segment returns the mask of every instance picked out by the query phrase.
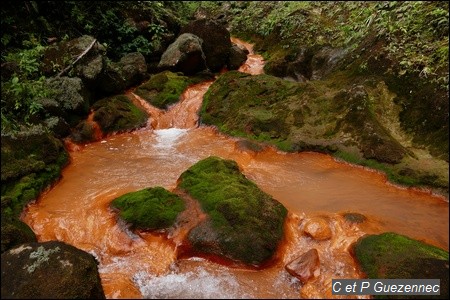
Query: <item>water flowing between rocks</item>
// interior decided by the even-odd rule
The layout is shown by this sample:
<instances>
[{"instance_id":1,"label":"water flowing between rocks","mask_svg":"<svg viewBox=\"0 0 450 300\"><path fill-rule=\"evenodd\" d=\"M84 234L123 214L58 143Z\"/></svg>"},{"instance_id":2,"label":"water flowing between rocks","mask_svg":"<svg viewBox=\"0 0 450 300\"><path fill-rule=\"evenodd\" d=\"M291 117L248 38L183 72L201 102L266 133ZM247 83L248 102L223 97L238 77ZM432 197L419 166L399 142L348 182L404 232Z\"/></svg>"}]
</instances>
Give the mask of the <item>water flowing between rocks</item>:
<instances>
[{"instance_id":1,"label":"water flowing between rocks","mask_svg":"<svg viewBox=\"0 0 450 300\"><path fill-rule=\"evenodd\" d=\"M39 241L60 240L93 254L99 260L99 271L107 298L269 298L330 297L331 278L360 278L361 275L348 251L349 245L366 233L378 233L392 231L421 240L448 250L449 221L448 216L448 201L427 191L401 188L388 183L383 174L337 161L328 155L309 152L289 154L270 148L257 153L239 146L239 139L222 135L213 127L198 125L198 113L204 93L213 82L204 82L190 87L184 92L179 102L166 111L160 110L145 103L130 91L127 96L146 108L150 115L148 127L129 133L116 134L78 148L71 152L71 163L63 171L61 181L26 208L22 218L36 233ZM166 236L142 232L131 232L109 207L110 201L125 193L153 186L161 186L173 190L181 173L198 161L212 155L235 160L244 174L261 188L283 204L289 211L285 229L285 240L277 253L278 263L266 269L254 270L222 265L197 257L177 259L177 248L184 233L182 227ZM285 264L313 248L317 249L320 257L320 276L314 281L303 284L284 269ZM332 233L332 238L324 241L315 240L301 232L301 225L317 215L327 221ZM239 71L255 74L262 73L263 59L251 52L248 59ZM364 214L368 220L359 224L350 224L342 216L346 211ZM251 50L250 46L234 38L235 43L239 42ZM187 209L199 213L192 204Z\"/></svg>"}]
</instances>

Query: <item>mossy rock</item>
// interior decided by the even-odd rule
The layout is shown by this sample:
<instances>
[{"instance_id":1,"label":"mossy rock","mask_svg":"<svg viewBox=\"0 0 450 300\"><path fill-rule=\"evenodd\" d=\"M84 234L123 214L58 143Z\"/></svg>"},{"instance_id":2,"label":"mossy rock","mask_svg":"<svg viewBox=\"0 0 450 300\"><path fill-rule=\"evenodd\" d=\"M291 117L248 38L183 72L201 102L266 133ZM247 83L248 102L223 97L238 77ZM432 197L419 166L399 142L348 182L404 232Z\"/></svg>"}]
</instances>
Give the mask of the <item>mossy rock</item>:
<instances>
[{"instance_id":1,"label":"mossy rock","mask_svg":"<svg viewBox=\"0 0 450 300\"><path fill-rule=\"evenodd\" d=\"M390 232L377 235L368 235L363 237L354 244L352 250L363 271L367 274L368 278L373 279L440 279L441 285L440 296L435 298L441 298L448 299L449 295L448 291L449 281L449 253L441 249L407 237L395 233ZM414 299L418 296L410 296ZM395 294L395 298L399 297ZM382 296L384 298L390 296Z\"/></svg>"},{"instance_id":2,"label":"mossy rock","mask_svg":"<svg viewBox=\"0 0 450 300\"><path fill-rule=\"evenodd\" d=\"M191 196L199 201L203 210L208 214L208 219L190 231L188 239L196 251L222 256L232 260L240 261L246 264L258 266L269 260L275 252L283 236L283 224L288 211L283 205L258 188L256 184L249 180L241 173L237 164L233 161L212 156L198 162L183 173L179 179L179 187L188 192Z\"/></svg>"},{"instance_id":3,"label":"mossy rock","mask_svg":"<svg viewBox=\"0 0 450 300\"><path fill-rule=\"evenodd\" d=\"M76 143L84 143L91 142L95 141L95 131L93 123L90 122L86 120L82 120L75 128L74 127L70 136L71 140Z\"/></svg>"},{"instance_id":4,"label":"mossy rock","mask_svg":"<svg viewBox=\"0 0 450 300\"><path fill-rule=\"evenodd\" d=\"M444 161L432 160L438 168L425 167L430 163L425 158L415 155L421 148L413 148L408 142L414 137L401 129L399 114L400 109L395 103L395 94L388 90L386 83L378 77L368 78L364 77L352 78L350 73L344 71L329 76L326 80L318 80L301 83L292 82L264 74L254 76L236 71L230 71L222 75L213 83L205 94L200 113L200 123L216 126L220 131L226 134L276 146L280 150L289 152L312 151L331 154L347 161L382 171L387 175L390 181L407 186L418 186L434 189L437 193L448 192L448 165L445 173ZM406 167L414 171L406 173Z\"/></svg>"},{"instance_id":5,"label":"mossy rock","mask_svg":"<svg viewBox=\"0 0 450 300\"><path fill-rule=\"evenodd\" d=\"M1 254L1 298L6 299L10 298L21 299L105 299L105 296L98 271L97 262L93 255L62 242L56 241L51 241L42 243L30 243L22 244Z\"/></svg>"},{"instance_id":6,"label":"mossy rock","mask_svg":"<svg viewBox=\"0 0 450 300\"><path fill-rule=\"evenodd\" d=\"M2 218L1 225L1 253L2 253L12 248L21 244L26 243L37 242L36 236L31 228L25 223L17 219L13 220L9 220Z\"/></svg>"},{"instance_id":7,"label":"mossy rock","mask_svg":"<svg viewBox=\"0 0 450 300\"><path fill-rule=\"evenodd\" d=\"M303 113L301 107L292 109L288 105L292 97L302 92L302 86L271 76L263 74L254 76L236 71L230 71L220 76L210 87L205 95L201 110L201 122L205 124L214 125L227 134L249 137L259 141L267 141L278 146L280 142L288 140L292 126L302 127L303 123ZM282 150L292 150L288 148Z\"/></svg>"},{"instance_id":8,"label":"mossy rock","mask_svg":"<svg viewBox=\"0 0 450 300\"><path fill-rule=\"evenodd\" d=\"M201 75L193 77L183 76L182 73L174 73L169 71L165 71L152 76L147 82L146 82L137 88L134 93L141 97L154 106L163 109L165 109L169 106L179 101L181 95L189 85L201 82L207 78Z\"/></svg>"},{"instance_id":9,"label":"mossy rock","mask_svg":"<svg viewBox=\"0 0 450 300\"><path fill-rule=\"evenodd\" d=\"M128 193L117 198L111 202L111 206L120 210L120 217L133 226L131 227L147 230L156 230L168 228L174 224L179 213L185 209L184 201L177 195L168 191L161 187L153 187L134 192Z\"/></svg>"},{"instance_id":10,"label":"mossy rock","mask_svg":"<svg viewBox=\"0 0 450 300\"><path fill-rule=\"evenodd\" d=\"M52 135L40 130L36 129L34 130L20 132L14 135L2 135L1 158L1 185L2 207L2 219L18 218L25 205L30 201L36 199L41 192L60 177L61 170L67 164L69 156L61 141L57 139Z\"/></svg>"},{"instance_id":11,"label":"mossy rock","mask_svg":"<svg viewBox=\"0 0 450 300\"><path fill-rule=\"evenodd\" d=\"M96 102L92 107L94 111L94 119L99 125L103 133L121 132L136 129L145 126L148 118L148 114L139 108L130 101L126 95L119 95L111 97L104 98Z\"/></svg>"}]
</instances>

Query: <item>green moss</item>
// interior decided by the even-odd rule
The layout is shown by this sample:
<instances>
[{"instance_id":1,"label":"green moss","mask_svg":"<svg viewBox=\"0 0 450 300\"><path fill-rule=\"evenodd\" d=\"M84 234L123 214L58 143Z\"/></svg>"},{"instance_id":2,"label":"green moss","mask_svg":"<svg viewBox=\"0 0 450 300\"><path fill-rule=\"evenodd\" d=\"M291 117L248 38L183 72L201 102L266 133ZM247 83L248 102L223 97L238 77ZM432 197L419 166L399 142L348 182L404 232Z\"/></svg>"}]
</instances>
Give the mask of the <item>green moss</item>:
<instances>
[{"instance_id":1,"label":"green moss","mask_svg":"<svg viewBox=\"0 0 450 300\"><path fill-rule=\"evenodd\" d=\"M97 122L104 133L118 132L123 131L130 130L145 126L148 118L147 114L141 109L137 107L124 95L115 96L106 98L100 100L93 105L93 109L95 110L94 119Z\"/></svg>"},{"instance_id":2,"label":"green moss","mask_svg":"<svg viewBox=\"0 0 450 300\"><path fill-rule=\"evenodd\" d=\"M2 199L2 218L12 219L18 218L24 207L28 202L37 198L40 193L59 178L62 168L67 164L69 156L62 144L59 140L48 134L44 133L27 133L23 132L15 136L2 136L2 159L1 157L2 171L1 191Z\"/></svg>"},{"instance_id":3,"label":"green moss","mask_svg":"<svg viewBox=\"0 0 450 300\"><path fill-rule=\"evenodd\" d=\"M137 88L134 93L145 99L147 101L154 106L162 109L166 109L169 106L179 101L181 95L189 85L201 82L205 78L200 76L194 77L183 76L182 73L174 73L169 71L165 71L152 76L148 81Z\"/></svg>"},{"instance_id":4,"label":"green moss","mask_svg":"<svg viewBox=\"0 0 450 300\"><path fill-rule=\"evenodd\" d=\"M249 138L270 143L284 150L291 150L291 142L286 140L290 132L291 124L287 120L290 110L287 104L293 96L302 92L302 86L267 75L252 76L236 71L229 71L213 83L205 95L200 114L202 123L215 125L225 133ZM293 117L293 122L298 125L302 122L300 118Z\"/></svg>"},{"instance_id":5,"label":"green moss","mask_svg":"<svg viewBox=\"0 0 450 300\"><path fill-rule=\"evenodd\" d=\"M249 264L259 264L270 258L274 253L283 235L283 225L287 212L286 208L272 197L261 190L241 173L236 162L213 156L200 161L191 167L180 176L179 186L199 201L204 211L209 215L211 228L216 233L206 236L202 235L198 232L206 229L209 225L203 224L203 228L193 232L189 237L194 246L199 250L223 255L229 258L239 260Z\"/></svg>"},{"instance_id":6,"label":"green moss","mask_svg":"<svg viewBox=\"0 0 450 300\"><path fill-rule=\"evenodd\" d=\"M161 187L156 187L152 188L147 188L139 191L128 193L117 198L112 201L111 206L120 210L120 217L131 224L135 228L155 230L162 229L172 226L180 212L185 209L184 201L177 195L168 191Z\"/></svg>"},{"instance_id":7,"label":"green moss","mask_svg":"<svg viewBox=\"0 0 450 300\"><path fill-rule=\"evenodd\" d=\"M448 269L449 253L441 249L416 240L411 239L405 236L390 232L377 235L369 235L362 238L353 246L354 253L363 271L367 274L368 278L376 279L380 278L399 279L406 279L410 278L417 279L435 279L437 278L441 280L441 294L439 298L448 298L448 290L449 276Z\"/></svg>"},{"instance_id":8,"label":"green moss","mask_svg":"<svg viewBox=\"0 0 450 300\"><path fill-rule=\"evenodd\" d=\"M415 174L406 175L402 175L401 171L398 167L387 164L381 163L375 160L371 159L365 159L355 154L338 150L332 155L335 157L342 160L350 163L359 165L383 172L387 177L390 182L395 183L406 186L415 186L423 184L427 184L421 179L414 176Z\"/></svg>"}]
</instances>

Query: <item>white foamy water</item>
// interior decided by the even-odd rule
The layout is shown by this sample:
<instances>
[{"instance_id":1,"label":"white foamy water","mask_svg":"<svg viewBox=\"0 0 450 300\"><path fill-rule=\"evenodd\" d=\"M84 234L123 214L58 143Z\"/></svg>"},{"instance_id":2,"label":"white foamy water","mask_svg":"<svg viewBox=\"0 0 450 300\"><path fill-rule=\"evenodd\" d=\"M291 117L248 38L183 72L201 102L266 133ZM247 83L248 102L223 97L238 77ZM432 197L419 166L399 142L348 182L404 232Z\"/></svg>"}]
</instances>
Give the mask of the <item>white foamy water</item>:
<instances>
[{"instance_id":1,"label":"white foamy water","mask_svg":"<svg viewBox=\"0 0 450 300\"><path fill-rule=\"evenodd\" d=\"M187 133L188 129L173 128L170 128L166 129L162 129L154 130L156 137L157 144L153 146L156 148L172 148L176 143L179 138Z\"/></svg>"},{"instance_id":2,"label":"white foamy water","mask_svg":"<svg viewBox=\"0 0 450 300\"><path fill-rule=\"evenodd\" d=\"M236 279L231 273L225 271L220 274L213 274L202 267L198 267L193 270L185 273L178 274L174 271L166 275L156 276L143 272L136 273L133 280L138 287L144 298L153 299L226 299L249 298Z\"/></svg>"}]
</instances>

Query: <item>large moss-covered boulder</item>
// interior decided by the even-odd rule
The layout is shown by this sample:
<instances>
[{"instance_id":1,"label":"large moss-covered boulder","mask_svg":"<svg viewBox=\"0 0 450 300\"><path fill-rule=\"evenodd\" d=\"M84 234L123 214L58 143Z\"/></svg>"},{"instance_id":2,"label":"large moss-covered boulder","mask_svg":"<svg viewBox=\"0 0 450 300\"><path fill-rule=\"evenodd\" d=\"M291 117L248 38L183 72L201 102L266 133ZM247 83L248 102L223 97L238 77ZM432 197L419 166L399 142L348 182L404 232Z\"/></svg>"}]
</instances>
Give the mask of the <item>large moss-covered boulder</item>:
<instances>
[{"instance_id":1,"label":"large moss-covered boulder","mask_svg":"<svg viewBox=\"0 0 450 300\"><path fill-rule=\"evenodd\" d=\"M260 265L272 258L283 236L283 226L287 211L283 205L258 188L256 184L246 178L240 171L236 162L212 156L198 162L183 173L179 179L179 186L200 202L202 208L209 217L189 232L188 239L195 251L216 255L251 265Z\"/></svg>"},{"instance_id":2,"label":"large moss-covered boulder","mask_svg":"<svg viewBox=\"0 0 450 300\"><path fill-rule=\"evenodd\" d=\"M101 284L101 280L98 271L97 262L93 255L83 251L65 243L56 241L52 241L41 243L27 243L11 249L1 255L1 298L29 299L105 299L105 295Z\"/></svg>"},{"instance_id":3,"label":"large moss-covered boulder","mask_svg":"<svg viewBox=\"0 0 450 300\"><path fill-rule=\"evenodd\" d=\"M344 160L378 169L386 173L390 181L410 186L419 185L435 188L438 193L448 193L448 163L440 159L424 155L421 147L416 148L411 143L412 136L401 129L399 112L401 108L395 102L395 95L387 87L386 83L375 78L349 81L345 74L332 75L326 80L317 80L298 83L278 78L267 74L251 75L235 71L230 71L223 74L213 83L205 94L200 113L200 121L205 124L217 126L219 130L227 134L248 138L260 142L272 144L285 151L315 151L333 154Z\"/></svg>"},{"instance_id":4,"label":"large moss-covered boulder","mask_svg":"<svg viewBox=\"0 0 450 300\"><path fill-rule=\"evenodd\" d=\"M354 244L352 249L357 261L369 279L440 279L441 287L439 298L447 299L449 296L449 253L441 249L407 237L395 233L390 232L377 235L367 235L363 237ZM412 296L413 299L418 296ZM390 296L383 296L384 298Z\"/></svg>"},{"instance_id":5,"label":"large moss-covered boulder","mask_svg":"<svg viewBox=\"0 0 450 300\"><path fill-rule=\"evenodd\" d=\"M30 201L36 198L42 191L59 178L61 170L68 161L68 154L62 142L38 126L25 131L18 132L14 134L3 134L1 138L1 185L2 207L2 218L18 217L24 206Z\"/></svg>"},{"instance_id":6,"label":"large moss-covered boulder","mask_svg":"<svg viewBox=\"0 0 450 300\"><path fill-rule=\"evenodd\" d=\"M92 107L94 111L94 119L99 125L103 133L120 132L139 128L145 126L149 115L142 109L133 104L127 96L122 95L115 96L104 98L96 102Z\"/></svg>"},{"instance_id":7,"label":"large moss-covered boulder","mask_svg":"<svg viewBox=\"0 0 450 300\"><path fill-rule=\"evenodd\" d=\"M143 98L147 101L154 106L164 109L170 105L179 101L181 94L187 87L189 83L188 77L178 73L174 73L169 71L164 71L153 76L146 82L140 86L135 90L135 94L136 94Z\"/></svg>"},{"instance_id":8,"label":"large moss-covered boulder","mask_svg":"<svg viewBox=\"0 0 450 300\"><path fill-rule=\"evenodd\" d=\"M117 198L111 202L111 206L119 210L119 214L122 219L131 224L133 228L148 230L156 230L168 228L174 224L179 213L183 211L185 207L184 202L178 195L172 193L161 187L145 188L135 192L128 193Z\"/></svg>"}]
</instances>

